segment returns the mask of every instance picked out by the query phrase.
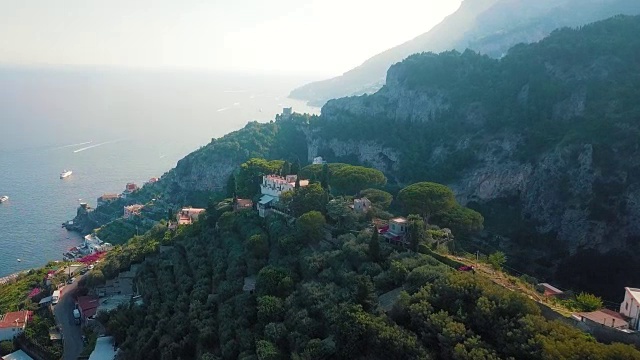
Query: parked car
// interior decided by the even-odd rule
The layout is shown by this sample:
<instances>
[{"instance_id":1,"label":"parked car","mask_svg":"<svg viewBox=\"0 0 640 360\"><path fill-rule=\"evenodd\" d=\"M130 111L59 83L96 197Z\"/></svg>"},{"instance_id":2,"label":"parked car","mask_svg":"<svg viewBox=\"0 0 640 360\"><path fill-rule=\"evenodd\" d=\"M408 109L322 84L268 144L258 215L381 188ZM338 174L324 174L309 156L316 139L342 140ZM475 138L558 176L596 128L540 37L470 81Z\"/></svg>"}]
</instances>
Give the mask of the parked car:
<instances>
[{"instance_id":1,"label":"parked car","mask_svg":"<svg viewBox=\"0 0 640 360\"><path fill-rule=\"evenodd\" d=\"M80 314L79 309L74 309L73 312L74 323L77 325L80 325Z\"/></svg>"},{"instance_id":2,"label":"parked car","mask_svg":"<svg viewBox=\"0 0 640 360\"><path fill-rule=\"evenodd\" d=\"M88 268L84 268L82 269L81 269L79 273L81 274L79 275L83 275L89 271L89 269Z\"/></svg>"},{"instance_id":3,"label":"parked car","mask_svg":"<svg viewBox=\"0 0 640 360\"><path fill-rule=\"evenodd\" d=\"M75 278L70 278L67 280L67 284L71 284L73 283Z\"/></svg>"}]
</instances>

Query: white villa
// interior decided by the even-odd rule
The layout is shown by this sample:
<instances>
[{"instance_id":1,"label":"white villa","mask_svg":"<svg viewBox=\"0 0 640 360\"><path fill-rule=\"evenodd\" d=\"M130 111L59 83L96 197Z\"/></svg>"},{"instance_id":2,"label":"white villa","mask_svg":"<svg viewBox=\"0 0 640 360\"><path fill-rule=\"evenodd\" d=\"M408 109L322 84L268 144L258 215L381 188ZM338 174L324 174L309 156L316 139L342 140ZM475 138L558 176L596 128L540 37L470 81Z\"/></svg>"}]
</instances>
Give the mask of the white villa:
<instances>
[{"instance_id":1,"label":"white villa","mask_svg":"<svg viewBox=\"0 0 640 360\"><path fill-rule=\"evenodd\" d=\"M322 164L326 163L321 156L319 156L314 158L313 157L312 164Z\"/></svg>"},{"instance_id":2,"label":"white villa","mask_svg":"<svg viewBox=\"0 0 640 360\"><path fill-rule=\"evenodd\" d=\"M631 329L636 330L640 330L640 289L637 288L625 287L625 296L623 301L620 307L620 314L629 318L629 325Z\"/></svg>"},{"instance_id":3,"label":"white villa","mask_svg":"<svg viewBox=\"0 0 640 360\"><path fill-rule=\"evenodd\" d=\"M127 219L131 217L136 216L141 214L141 210L143 209L144 205L139 204L135 204L133 205L125 206L124 208L123 215L123 219Z\"/></svg>"},{"instance_id":4,"label":"white villa","mask_svg":"<svg viewBox=\"0 0 640 360\"><path fill-rule=\"evenodd\" d=\"M23 332L30 317L31 317L32 313L31 311L19 311L17 312L11 312L7 313L0 317L0 341L11 340Z\"/></svg>"},{"instance_id":5,"label":"white villa","mask_svg":"<svg viewBox=\"0 0 640 360\"><path fill-rule=\"evenodd\" d=\"M199 208L185 207L187 208L182 208L180 212L176 216L176 220L178 221L178 225L189 225L198 219L201 214L205 212L205 209Z\"/></svg>"},{"instance_id":6,"label":"white villa","mask_svg":"<svg viewBox=\"0 0 640 360\"><path fill-rule=\"evenodd\" d=\"M402 217L396 217L398 218L391 219L387 225L378 230L380 234L386 238L388 242L398 244L404 245L408 242L406 240L406 236L408 229L408 222L406 218Z\"/></svg>"},{"instance_id":7,"label":"white villa","mask_svg":"<svg viewBox=\"0 0 640 360\"><path fill-rule=\"evenodd\" d=\"M83 245L77 247L79 252L84 255L89 255L97 252L106 251L112 248L112 245L101 240L94 234L89 234L84 237Z\"/></svg>"},{"instance_id":8,"label":"white villa","mask_svg":"<svg viewBox=\"0 0 640 360\"><path fill-rule=\"evenodd\" d=\"M297 179L297 175L287 175L284 177L277 175L267 175L263 177L263 181L260 186L262 196L258 204L258 209L260 217L265 217L270 205L278 202L280 196L283 192L293 190ZM300 187L308 186L310 180L299 180Z\"/></svg>"},{"instance_id":9,"label":"white villa","mask_svg":"<svg viewBox=\"0 0 640 360\"><path fill-rule=\"evenodd\" d=\"M365 213L371 209L372 204L370 200L369 200L365 197L358 199L354 199L353 210L357 212L364 213Z\"/></svg>"}]
</instances>

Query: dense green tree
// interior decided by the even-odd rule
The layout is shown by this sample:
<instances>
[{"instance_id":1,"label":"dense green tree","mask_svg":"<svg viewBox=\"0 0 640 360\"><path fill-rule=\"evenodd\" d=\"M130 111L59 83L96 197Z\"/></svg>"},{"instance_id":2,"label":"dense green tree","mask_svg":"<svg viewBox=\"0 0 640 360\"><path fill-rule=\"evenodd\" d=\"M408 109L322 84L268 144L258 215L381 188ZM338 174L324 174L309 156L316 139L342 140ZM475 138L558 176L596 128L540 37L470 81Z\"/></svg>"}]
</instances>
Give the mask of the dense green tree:
<instances>
[{"instance_id":1,"label":"dense green tree","mask_svg":"<svg viewBox=\"0 0 640 360\"><path fill-rule=\"evenodd\" d=\"M398 198L409 213L420 214L428 225L431 216L436 214L448 211L456 206L456 202L455 197L451 189L443 185L429 182L422 182L410 185L402 189L398 194Z\"/></svg>"},{"instance_id":2,"label":"dense green tree","mask_svg":"<svg viewBox=\"0 0 640 360\"><path fill-rule=\"evenodd\" d=\"M408 230L407 234L409 243L409 248L413 251L418 251L419 246L424 243L428 241L428 234L426 230L426 225L424 221L420 216L416 215L411 215L407 218L408 224Z\"/></svg>"},{"instance_id":3,"label":"dense green tree","mask_svg":"<svg viewBox=\"0 0 640 360\"><path fill-rule=\"evenodd\" d=\"M14 351L14 345L12 341L1 341L0 344L0 356L8 355L10 353Z\"/></svg>"},{"instance_id":4,"label":"dense green tree","mask_svg":"<svg viewBox=\"0 0 640 360\"><path fill-rule=\"evenodd\" d=\"M264 159L252 158L241 165L236 179L238 196L251 198L260 193L260 185L262 182L262 176L270 174L275 174L279 173L283 165L283 161L279 160L268 161Z\"/></svg>"},{"instance_id":5,"label":"dense green tree","mask_svg":"<svg viewBox=\"0 0 640 360\"><path fill-rule=\"evenodd\" d=\"M227 197L232 198L237 196L237 189L236 178L235 174L231 174L227 182L226 189L226 193Z\"/></svg>"},{"instance_id":6,"label":"dense green tree","mask_svg":"<svg viewBox=\"0 0 640 360\"><path fill-rule=\"evenodd\" d=\"M259 340L256 344L256 353L258 360L278 360L282 358L282 355L277 347L272 343L268 341L263 340Z\"/></svg>"},{"instance_id":7,"label":"dense green tree","mask_svg":"<svg viewBox=\"0 0 640 360\"><path fill-rule=\"evenodd\" d=\"M362 189L386 185L386 178L383 173L376 169L359 166L345 166L339 168L331 173L330 183L334 189L338 190L342 194L351 195L356 194Z\"/></svg>"},{"instance_id":8,"label":"dense green tree","mask_svg":"<svg viewBox=\"0 0 640 360\"><path fill-rule=\"evenodd\" d=\"M292 167L291 163L285 160L282 166L281 174L282 176L291 175L292 173L291 169Z\"/></svg>"},{"instance_id":9,"label":"dense green tree","mask_svg":"<svg viewBox=\"0 0 640 360\"><path fill-rule=\"evenodd\" d=\"M316 182L304 187L299 187L281 194L280 198L280 202L290 211L292 216L298 217L310 211L317 211L324 212L326 207L327 201L324 189Z\"/></svg>"},{"instance_id":10,"label":"dense green tree","mask_svg":"<svg viewBox=\"0 0 640 360\"><path fill-rule=\"evenodd\" d=\"M457 205L445 212L438 214L434 220L434 222L443 227L450 228L455 236L466 236L475 234L483 230L484 217L481 214L471 209Z\"/></svg>"},{"instance_id":11,"label":"dense green tree","mask_svg":"<svg viewBox=\"0 0 640 360\"><path fill-rule=\"evenodd\" d=\"M589 293L582 292L575 297L575 303L579 311L584 311L588 312L598 310L604 308L603 302L601 298Z\"/></svg>"},{"instance_id":12,"label":"dense green tree","mask_svg":"<svg viewBox=\"0 0 640 360\"><path fill-rule=\"evenodd\" d=\"M368 252L370 259L374 262L379 262L381 259L381 253L379 236L377 227L374 227L368 246Z\"/></svg>"},{"instance_id":13,"label":"dense green tree","mask_svg":"<svg viewBox=\"0 0 640 360\"><path fill-rule=\"evenodd\" d=\"M257 258L267 258L269 251L269 245L267 237L263 234L255 234L250 237L247 243L248 250L250 254Z\"/></svg>"},{"instance_id":14,"label":"dense green tree","mask_svg":"<svg viewBox=\"0 0 640 360\"><path fill-rule=\"evenodd\" d=\"M331 178L331 174L332 174L339 169L343 167L353 166L345 163L326 163L326 164L314 164L308 165L301 169L301 175L305 178L316 180L321 179L323 170L325 167L325 165L328 170L329 176L329 181ZM328 182L331 184L331 181Z\"/></svg>"},{"instance_id":15,"label":"dense green tree","mask_svg":"<svg viewBox=\"0 0 640 360\"><path fill-rule=\"evenodd\" d=\"M389 193L382 190L369 188L361 191L360 194L363 197L365 197L371 201L373 205L382 210L387 210L393 200L393 196Z\"/></svg>"},{"instance_id":16,"label":"dense green tree","mask_svg":"<svg viewBox=\"0 0 640 360\"><path fill-rule=\"evenodd\" d=\"M309 244L314 244L320 242L324 237L324 226L326 221L322 213L315 211L310 211L299 217L296 222L297 236L302 243Z\"/></svg>"},{"instance_id":17,"label":"dense green tree","mask_svg":"<svg viewBox=\"0 0 640 360\"><path fill-rule=\"evenodd\" d=\"M288 270L284 268L269 265L259 271L256 282L256 291L260 294L284 297L290 292L293 286L293 280Z\"/></svg>"},{"instance_id":18,"label":"dense green tree","mask_svg":"<svg viewBox=\"0 0 640 360\"><path fill-rule=\"evenodd\" d=\"M302 169L301 166L299 158L296 158L296 159L292 165L291 168L291 174L298 175Z\"/></svg>"},{"instance_id":19,"label":"dense green tree","mask_svg":"<svg viewBox=\"0 0 640 360\"><path fill-rule=\"evenodd\" d=\"M279 321L284 312L284 304L283 300L277 297L273 296L265 295L257 298L257 310L258 320L265 324L270 322Z\"/></svg>"},{"instance_id":20,"label":"dense green tree","mask_svg":"<svg viewBox=\"0 0 640 360\"><path fill-rule=\"evenodd\" d=\"M326 208L328 217L340 228L348 227L352 225L356 220L356 216L353 210L349 207L349 203L342 197L338 197L333 199L328 202Z\"/></svg>"},{"instance_id":21,"label":"dense green tree","mask_svg":"<svg viewBox=\"0 0 640 360\"><path fill-rule=\"evenodd\" d=\"M322 171L320 177L320 182L323 189L328 189L330 182L330 178L331 180L329 165L325 162L322 166Z\"/></svg>"},{"instance_id":22,"label":"dense green tree","mask_svg":"<svg viewBox=\"0 0 640 360\"><path fill-rule=\"evenodd\" d=\"M495 252L489 255L487 261L494 269L499 270L501 269L504 264L505 264L507 259L505 254L500 251Z\"/></svg>"},{"instance_id":23,"label":"dense green tree","mask_svg":"<svg viewBox=\"0 0 640 360\"><path fill-rule=\"evenodd\" d=\"M356 284L356 290L355 299L356 303L361 305L365 311L370 311L374 309L377 303L377 300L375 296L375 288L371 279L371 278L365 275L358 275L355 280Z\"/></svg>"}]
</instances>

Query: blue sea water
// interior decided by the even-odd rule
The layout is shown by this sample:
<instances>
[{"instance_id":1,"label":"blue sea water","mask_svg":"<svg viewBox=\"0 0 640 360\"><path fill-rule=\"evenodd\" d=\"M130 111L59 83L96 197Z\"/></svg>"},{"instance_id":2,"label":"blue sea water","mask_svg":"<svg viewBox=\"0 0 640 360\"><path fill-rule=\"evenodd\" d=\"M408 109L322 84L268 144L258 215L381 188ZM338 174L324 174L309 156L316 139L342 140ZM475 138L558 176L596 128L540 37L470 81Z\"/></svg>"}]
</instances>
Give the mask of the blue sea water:
<instances>
[{"instance_id":1,"label":"blue sea water","mask_svg":"<svg viewBox=\"0 0 640 360\"><path fill-rule=\"evenodd\" d=\"M61 223L72 218L80 201L94 205L98 196L104 193L121 192L127 182L142 183L171 169L180 158L206 144L213 138L240 128L250 121L269 121L285 107L292 106L296 112L318 113L320 109L307 106L301 102L286 98L288 91L309 79L277 76L253 76L230 74L63 68L32 69L20 68L0 68L0 196L7 195L11 200L0 205L0 276L42 265L48 261L61 259L62 252L80 243L80 235L61 229ZM62 181L58 175L66 168L74 173Z\"/></svg>"}]
</instances>

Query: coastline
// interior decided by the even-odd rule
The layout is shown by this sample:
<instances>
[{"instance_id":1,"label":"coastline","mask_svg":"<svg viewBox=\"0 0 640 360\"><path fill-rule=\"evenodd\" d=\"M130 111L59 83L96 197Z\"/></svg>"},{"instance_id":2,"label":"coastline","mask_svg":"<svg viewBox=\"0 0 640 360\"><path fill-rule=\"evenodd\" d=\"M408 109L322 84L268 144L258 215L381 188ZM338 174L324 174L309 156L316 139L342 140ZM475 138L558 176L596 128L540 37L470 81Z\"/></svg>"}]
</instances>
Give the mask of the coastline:
<instances>
[{"instance_id":1,"label":"coastline","mask_svg":"<svg viewBox=\"0 0 640 360\"><path fill-rule=\"evenodd\" d=\"M27 273L34 269L26 269L28 270L23 270L0 278L0 286L7 284L16 279L21 275Z\"/></svg>"}]
</instances>

